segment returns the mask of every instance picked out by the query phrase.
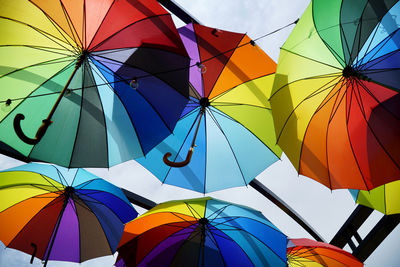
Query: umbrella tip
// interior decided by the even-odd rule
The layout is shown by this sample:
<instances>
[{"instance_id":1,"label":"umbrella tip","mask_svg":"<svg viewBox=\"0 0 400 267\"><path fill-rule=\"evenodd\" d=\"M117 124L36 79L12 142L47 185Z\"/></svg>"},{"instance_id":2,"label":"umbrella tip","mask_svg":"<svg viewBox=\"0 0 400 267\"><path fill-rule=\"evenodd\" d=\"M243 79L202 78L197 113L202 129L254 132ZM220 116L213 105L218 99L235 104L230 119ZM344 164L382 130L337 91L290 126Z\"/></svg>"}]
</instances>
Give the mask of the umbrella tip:
<instances>
[{"instance_id":1,"label":"umbrella tip","mask_svg":"<svg viewBox=\"0 0 400 267\"><path fill-rule=\"evenodd\" d=\"M209 221L207 218L200 218L198 221L199 224L205 226L203 225L207 225Z\"/></svg>"}]
</instances>

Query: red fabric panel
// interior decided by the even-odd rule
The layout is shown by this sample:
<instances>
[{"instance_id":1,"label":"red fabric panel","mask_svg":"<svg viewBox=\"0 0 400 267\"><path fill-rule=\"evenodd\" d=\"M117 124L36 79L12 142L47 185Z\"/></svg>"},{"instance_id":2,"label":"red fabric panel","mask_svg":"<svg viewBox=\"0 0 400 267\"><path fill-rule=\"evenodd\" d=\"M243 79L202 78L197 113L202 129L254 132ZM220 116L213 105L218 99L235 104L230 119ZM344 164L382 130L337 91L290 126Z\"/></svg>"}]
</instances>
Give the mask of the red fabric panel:
<instances>
[{"instance_id":1,"label":"red fabric panel","mask_svg":"<svg viewBox=\"0 0 400 267\"><path fill-rule=\"evenodd\" d=\"M13 240L9 245L9 247L14 248L32 255L34 249L31 245L33 242L37 247L37 251L35 257L42 259L44 259L46 250L48 246L63 205L64 200L63 197L59 197L51 202L32 219L19 233Z\"/></svg>"},{"instance_id":2,"label":"red fabric panel","mask_svg":"<svg viewBox=\"0 0 400 267\"><path fill-rule=\"evenodd\" d=\"M197 42L199 49L200 59L207 68L206 72L203 75L204 95L208 97L221 72L236 48L244 36L244 34L218 30L196 24L194 24L194 30L196 34Z\"/></svg>"}]
</instances>

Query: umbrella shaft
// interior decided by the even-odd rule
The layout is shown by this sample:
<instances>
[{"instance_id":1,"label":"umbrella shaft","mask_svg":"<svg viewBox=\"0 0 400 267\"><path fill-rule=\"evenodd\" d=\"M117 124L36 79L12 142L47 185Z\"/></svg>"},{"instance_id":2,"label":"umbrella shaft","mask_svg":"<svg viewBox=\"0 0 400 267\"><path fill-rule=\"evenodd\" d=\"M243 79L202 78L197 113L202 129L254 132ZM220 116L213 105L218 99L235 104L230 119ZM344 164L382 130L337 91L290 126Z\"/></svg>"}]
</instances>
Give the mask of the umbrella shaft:
<instances>
[{"instance_id":1,"label":"umbrella shaft","mask_svg":"<svg viewBox=\"0 0 400 267\"><path fill-rule=\"evenodd\" d=\"M77 62L73 71L64 87L60 93L53 107L49 113L47 119L49 121L50 121L56 109L61 101L62 98L69 85L73 78L75 74L79 68L82 64L84 60L84 58L82 57L80 57Z\"/></svg>"},{"instance_id":2,"label":"umbrella shaft","mask_svg":"<svg viewBox=\"0 0 400 267\"><path fill-rule=\"evenodd\" d=\"M47 265L48 259L49 259L52 248L57 234L63 214L68 203L69 197L70 197L68 193L65 197L64 203L57 221L56 226L54 232L54 233L51 238L51 242L46 256L45 259L44 267L48 266Z\"/></svg>"}]
</instances>

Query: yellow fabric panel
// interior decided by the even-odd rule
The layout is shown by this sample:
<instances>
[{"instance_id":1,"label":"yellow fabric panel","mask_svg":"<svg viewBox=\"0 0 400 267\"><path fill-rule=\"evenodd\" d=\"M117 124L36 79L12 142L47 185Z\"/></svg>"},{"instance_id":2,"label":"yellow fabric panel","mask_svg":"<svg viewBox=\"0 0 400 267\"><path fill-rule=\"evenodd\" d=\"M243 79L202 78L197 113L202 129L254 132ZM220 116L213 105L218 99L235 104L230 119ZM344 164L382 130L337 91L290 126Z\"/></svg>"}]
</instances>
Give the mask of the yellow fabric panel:
<instances>
[{"instance_id":1,"label":"yellow fabric panel","mask_svg":"<svg viewBox=\"0 0 400 267\"><path fill-rule=\"evenodd\" d=\"M288 260L287 262L289 267L323 267L325 266L321 264L312 260L305 258L304 258L300 256L288 255Z\"/></svg>"},{"instance_id":2,"label":"yellow fabric panel","mask_svg":"<svg viewBox=\"0 0 400 267\"><path fill-rule=\"evenodd\" d=\"M292 83L279 90L270 100L274 118L275 128L277 133L278 143L282 148L290 160L294 163L299 163L300 152L304 136L309 123L316 110L324 100L337 82L337 78L325 77L326 78L312 79L307 79ZM299 164L294 164L298 171Z\"/></svg>"},{"instance_id":3,"label":"yellow fabric panel","mask_svg":"<svg viewBox=\"0 0 400 267\"><path fill-rule=\"evenodd\" d=\"M46 47L55 48L62 48L68 50L73 51L74 41L62 30L58 27L39 9L29 1L25 0L15 0L11 1L5 0L1 0L0 5L0 16L5 17L5 18L0 19L0 32L1 36L0 41L0 45L25 45ZM58 1L46 1L48 6L52 3L58 3Z\"/></svg>"},{"instance_id":4,"label":"yellow fabric panel","mask_svg":"<svg viewBox=\"0 0 400 267\"><path fill-rule=\"evenodd\" d=\"M39 198L31 198L19 203L11 208L5 210L0 213L0 239L6 247L12 240L33 217L42 209L59 195L54 193L48 193L50 194L43 195Z\"/></svg>"},{"instance_id":5,"label":"yellow fabric panel","mask_svg":"<svg viewBox=\"0 0 400 267\"><path fill-rule=\"evenodd\" d=\"M400 214L400 181L395 181L390 183L380 186L369 191L365 191L361 190L358 195L357 202L362 205L370 207L383 213L387 215L394 214Z\"/></svg>"},{"instance_id":6,"label":"yellow fabric panel","mask_svg":"<svg viewBox=\"0 0 400 267\"><path fill-rule=\"evenodd\" d=\"M158 205L147 212L138 218L144 217L155 213L164 212L172 212L194 217L198 219L204 217L205 211L206 201L212 198L206 197L207 198L202 198L186 200L169 201Z\"/></svg>"},{"instance_id":7,"label":"yellow fabric panel","mask_svg":"<svg viewBox=\"0 0 400 267\"><path fill-rule=\"evenodd\" d=\"M242 84L227 92L211 100L213 106L234 119L244 126L256 136L274 152L277 156L281 156L281 150L276 142L276 138L270 106L268 99L272 87L274 75L268 75Z\"/></svg>"},{"instance_id":8,"label":"yellow fabric panel","mask_svg":"<svg viewBox=\"0 0 400 267\"><path fill-rule=\"evenodd\" d=\"M82 32L82 28L76 28L77 25L73 25L72 21L68 16L64 6L60 0L55 1L41 0L31 0L46 16L50 18L54 21L56 25L61 28L64 33L64 36L69 36L70 40L71 38L75 44L79 44L79 47L83 47L80 43L79 38L77 32ZM79 8L80 7L74 7Z\"/></svg>"},{"instance_id":9,"label":"yellow fabric panel","mask_svg":"<svg viewBox=\"0 0 400 267\"><path fill-rule=\"evenodd\" d=\"M209 96L210 100L211 99L224 92L238 85L256 78L258 78L275 72L276 68L276 63L263 52L262 49L257 46L253 46L249 43L251 39L247 36L244 37L237 47L222 71Z\"/></svg>"}]
</instances>

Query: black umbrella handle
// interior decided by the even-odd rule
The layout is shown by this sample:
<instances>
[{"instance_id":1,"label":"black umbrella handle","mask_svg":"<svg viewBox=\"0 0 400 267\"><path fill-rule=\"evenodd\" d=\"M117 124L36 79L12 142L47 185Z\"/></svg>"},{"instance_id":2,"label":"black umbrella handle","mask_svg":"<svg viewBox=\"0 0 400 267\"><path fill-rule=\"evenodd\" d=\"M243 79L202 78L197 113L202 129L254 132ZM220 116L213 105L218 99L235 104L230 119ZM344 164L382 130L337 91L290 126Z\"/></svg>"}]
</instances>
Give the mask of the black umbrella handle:
<instances>
[{"instance_id":1,"label":"black umbrella handle","mask_svg":"<svg viewBox=\"0 0 400 267\"><path fill-rule=\"evenodd\" d=\"M36 133L35 138L31 138L27 136L26 136L21 127L21 121L25 119L24 115L20 113L18 113L15 117L13 123L14 129L18 137L24 142L28 144L33 145L37 144L42 138L45 133L52 122L50 120L46 119L42 121L42 125L39 128Z\"/></svg>"}]
</instances>

